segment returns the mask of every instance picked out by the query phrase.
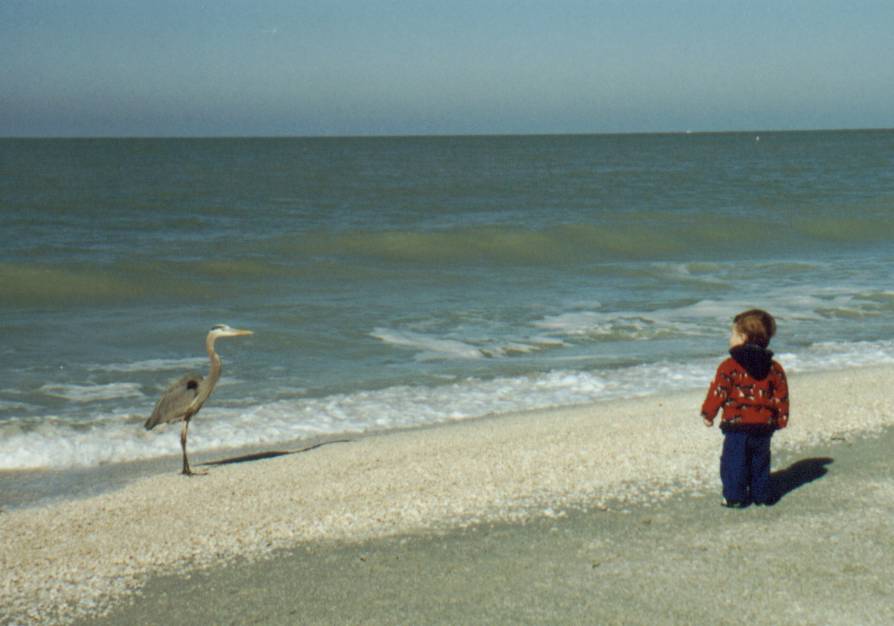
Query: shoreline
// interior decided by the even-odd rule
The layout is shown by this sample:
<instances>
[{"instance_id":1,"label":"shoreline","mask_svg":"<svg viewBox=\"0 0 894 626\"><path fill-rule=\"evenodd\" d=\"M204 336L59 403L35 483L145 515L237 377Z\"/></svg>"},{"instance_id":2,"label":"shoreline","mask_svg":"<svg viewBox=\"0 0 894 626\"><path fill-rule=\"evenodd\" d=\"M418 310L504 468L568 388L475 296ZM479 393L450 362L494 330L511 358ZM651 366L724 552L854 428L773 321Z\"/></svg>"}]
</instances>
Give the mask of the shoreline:
<instances>
[{"instance_id":1,"label":"shoreline","mask_svg":"<svg viewBox=\"0 0 894 626\"><path fill-rule=\"evenodd\" d=\"M606 511L613 514L660 503L679 505L683 495L717 501L719 432L703 427L697 417L703 391L454 422L430 427L365 436L344 445L325 446L306 453L211 468L207 476L188 480L173 473L150 476L97 496L0 513L0 532L18 541L5 543L0 553L0 606L9 607L11 621L37 619L47 623L96 616L123 604L150 581L164 575L222 571L230 563L255 563L284 550L317 547L324 550L392 538L458 533L494 524L515 528L556 518L576 517L575 511ZM894 373L894 367L792 375L793 425L774 438L774 452L783 454L836 441L848 443L894 425L894 401L883 392ZM835 393L844 384L848 394Z\"/></svg>"},{"instance_id":2,"label":"shoreline","mask_svg":"<svg viewBox=\"0 0 894 626\"><path fill-rule=\"evenodd\" d=\"M82 500L125 489L133 483L156 476L180 472L181 462L177 434L170 428L171 442L177 451L167 456L126 462L119 462L83 467L0 470L0 511L12 511L51 506L65 502ZM267 445L255 445L189 453L190 464L203 471L210 466L223 466L305 452L334 443L343 443L378 433L341 433L307 438Z\"/></svg>"},{"instance_id":3,"label":"shoreline","mask_svg":"<svg viewBox=\"0 0 894 626\"><path fill-rule=\"evenodd\" d=\"M134 483L147 478L179 472L181 460L175 429L169 427L168 437L171 441L171 453L165 456L88 466L12 469L0 469L0 512L44 507L99 496L125 488ZM661 395L650 395L632 398L616 398L587 403L563 405L504 413L492 413L471 417L370 430L329 433L278 442L189 452L190 463L205 471L210 466L225 466L303 453L331 444L351 442L406 433L426 432L456 425L507 419L519 416L585 411L596 412L610 411L612 406L632 402L648 402L653 399L655 407L661 407ZM795 376L800 377L821 376L856 370L889 369L894 373L894 365L873 365L869 366L853 366L843 369L811 371ZM667 392L667 396L698 396L703 390L686 389Z\"/></svg>"}]
</instances>

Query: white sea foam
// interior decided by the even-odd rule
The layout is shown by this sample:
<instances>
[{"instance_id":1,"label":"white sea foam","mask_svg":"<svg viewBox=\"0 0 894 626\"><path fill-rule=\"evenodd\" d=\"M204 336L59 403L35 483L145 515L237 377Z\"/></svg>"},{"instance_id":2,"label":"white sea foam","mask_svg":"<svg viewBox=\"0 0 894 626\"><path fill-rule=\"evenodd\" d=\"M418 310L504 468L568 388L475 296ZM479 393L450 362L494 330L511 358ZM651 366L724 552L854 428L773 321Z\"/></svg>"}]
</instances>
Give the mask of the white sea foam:
<instances>
[{"instance_id":1,"label":"white sea foam","mask_svg":"<svg viewBox=\"0 0 894 626\"><path fill-rule=\"evenodd\" d=\"M844 342L821 342L814 344L807 349L796 353L780 353L776 357L789 371L805 371L830 370L865 366L894 364L894 340L886 341L848 343Z\"/></svg>"},{"instance_id":2,"label":"white sea foam","mask_svg":"<svg viewBox=\"0 0 894 626\"><path fill-rule=\"evenodd\" d=\"M723 354L713 358L683 363L663 362L599 371L558 370L539 374L488 379L470 378L441 385L404 385L375 390L365 390L316 398L296 397L292 389L287 399L258 404L249 397L207 406L196 419L190 433L190 450L197 452L251 445L275 444L322 434L335 434L408 427L495 414L653 395L681 390L705 388ZM91 421L74 423L63 417L45 416L39 420L6 420L0 429L0 469L85 466L178 454L176 424L149 432L142 430L141 421L132 416L103 414ZM782 352L776 356L790 373L894 363L894 341L869 342L821 342L797 352ZM110 395L111 385L67 391L77 397ZM138 390L125 385L118 390L118 399Z\"/></svg>"},{"instance_id":3,"label":"white sea foam","mask_svg":"<svg viewBox=\"0 0 894 626\"><path fill-rule=\"evenodd\" d=\"M568 337L613 340L633 340L640 341L665 337L698 336L706 334L704 327L671 315L669 311L657 311L648 313L627 311L602 312L598 311L578 311L549 316L534 323L536 327Z\"/></svg>"},{"instance_id":4,"label":"white sea foam","mask_svg":"<svg viewBox=\"0 0 894 626\"><path fill-rule=\"evenodd\" d=\"M856 319L873 318L888 314L893 298L888 290L867 290L854 287L828 286L821 287L810 285L799 288L791 287L765 293L758 299L745 297L718 300L706 299L679 307L658 309L650 311L634 310L605 311L594 308L587 310L572 310L544 317L534 322L533 326L547 331L561 338L620 341L642 341L674 337L707 337L723 331L729 324L733 313L759 305L772 311L782 323L815 322L838 318Z\"/></svg>"},{"instance_id":5,"label":"white sea foam","mask_svg":"<svg viewBox=\"0 0 894 626\"><path fill-rule=\"evenodd\" d=\"M369 335L389 345L416 351L415 359L419 361L462 359L476 359L508 356L514 354L527 354L553 347L560 347L566 344L560 339L539 335L526 340L507 341L503 343L487 340L471 340L461 341L457 339L440 337L408 330L395 330L383 328L377 328Z\"/></svg>"},{"instance_id":6,"label":"white sea foam","mask_svg":"<svg viewBox=\"0 0 894 626\"><path fill-rule=\"evenodd\" d=\"M702 383L710 371L707 364L687 366L660 364L610 372L557 371L536 375L498 378L489 380L469 379L440 386L402 386L315 398L291 399L245 407L209 406L198 416L190 433L190 451L199 451L287 441L320 434L357 432L406 427L539 408L579 404L622 397L633 397ZM146 433L132 417L104 417L94 423L75 426L62 420L44 420L35 431L8 423L0 436L0 469L83 466L156 457L176 453L178 449L170 427ZM657 384L643 385L642 380L658 380Z\"/></svg>"},{"instance_id":7,"label":"white sea foam","mask_svg":"<svg viewBox=\"0 0 894 626\"><path fill-rule=\"evenodd\" d=\"M417 358L423 360L441 358L454 358L477 359L485 356L480 349L461 341L450 339L442 339L423 334L410 331L399 331L382 328L376 328L371 334L371 336L391 345L409 348L419 351Z\"/></svg>"},{"instance_id":8,"label":"white sea foam","mask_svg":"<svg viewBox=\"0 0 894 626\"><path fill-rule=\"evenodd\" d=\"M45 384L38 390L46 395L82 403L126 398L143 397L140 385L135 383L116 382L116 383L88 385L62 384Z\"/></svg>"},{"instance_id":9,"label":"white sea foam","mask_svg":"<svg viewBox=\"0 0 894 626\"><path fill-rule=\"evenodd\" d=\"M119 363L96 365L89 366L88 369L92 371L98 371L127 373L147 371L190 370L208 363L207 357L196 357L194 358L170 359L152 359L126 363Z\"/></svg>"},{"instance_id":10,"label":"white sea foam","mask_svg":"<svg viewBox=\"0 0 894 626\"><path fill-rule=\"evenodd\" d=\"M31 407L27 403L15 401L0 400L0 411L20 411L29 409Z\"/></svg>"}]
</instances>

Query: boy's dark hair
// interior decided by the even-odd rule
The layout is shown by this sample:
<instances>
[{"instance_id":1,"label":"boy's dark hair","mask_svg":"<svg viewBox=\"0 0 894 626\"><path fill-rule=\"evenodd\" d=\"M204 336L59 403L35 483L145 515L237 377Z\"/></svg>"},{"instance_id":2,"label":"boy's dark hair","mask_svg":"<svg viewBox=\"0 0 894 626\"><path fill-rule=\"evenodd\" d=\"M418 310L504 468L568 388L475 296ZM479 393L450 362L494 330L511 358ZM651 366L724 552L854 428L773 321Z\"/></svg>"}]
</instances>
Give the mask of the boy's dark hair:
<instances>
[{"instance_id":1,"label":"boy's dark hair","mask_svg":"<svg viewBox=\"0 0 894 626\"><path fill-rule=\"evenodd\" d=\"M772 315L760 309L752 309L736 315L734 319L734 324L739 333L746 337L746 342L754 344L766 348L769 344L771 338L775 335L776 329L776 322Z\"/></svg>"}]
</instances>

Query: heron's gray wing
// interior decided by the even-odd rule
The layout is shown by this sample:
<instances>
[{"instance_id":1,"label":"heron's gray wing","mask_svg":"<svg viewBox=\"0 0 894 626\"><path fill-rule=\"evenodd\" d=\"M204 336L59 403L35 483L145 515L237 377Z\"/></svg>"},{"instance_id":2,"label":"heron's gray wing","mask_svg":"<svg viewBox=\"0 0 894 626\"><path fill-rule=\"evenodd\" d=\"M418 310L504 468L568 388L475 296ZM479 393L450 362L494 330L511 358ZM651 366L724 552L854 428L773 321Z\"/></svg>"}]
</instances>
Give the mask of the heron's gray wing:
<instances>
[{"instance_id":1,"label":"heron's gray wing","mask_svg":"<svg viewBox=\"0 0 894 626\"><path fill-rule=\"evenodd\" d=\"M170 385L155 405L152 415L148 419L145 424L145 429L150 430L159 424L179 420L184 417L198 395L200 386L203 380L203 376L197 373L189 373Z\"/></svg>"}]
</instances>

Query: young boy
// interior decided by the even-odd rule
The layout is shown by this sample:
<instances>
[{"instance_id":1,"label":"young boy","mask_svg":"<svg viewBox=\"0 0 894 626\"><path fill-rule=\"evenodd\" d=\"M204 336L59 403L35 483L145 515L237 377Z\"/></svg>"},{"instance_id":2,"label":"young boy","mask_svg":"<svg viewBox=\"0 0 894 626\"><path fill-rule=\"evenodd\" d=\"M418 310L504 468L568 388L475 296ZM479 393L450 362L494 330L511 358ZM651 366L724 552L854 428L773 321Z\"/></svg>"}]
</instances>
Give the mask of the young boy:
<instances>
[{"instance_id":1,"label":"young boy","mask_svg":"<svg viewBox=\"0 0 894 626\"><path fill-rule=\"evenodd\" d=\"M772 358L773 354L767 347L776 330L775 318L763 310L753 309L741 313L734 318L730 340L730 357L721 363L711 384L701 410L704 424L710 428L719 409L723 408L720 427L724 434L720 473L723 486L723 505L732 508L744 508L751 502L758 504L771 504L774 499L770 485L770 444L774 430L786 428L789 417L789 400L787 383L784 369Z\"/></svg>"}]
</instances>

